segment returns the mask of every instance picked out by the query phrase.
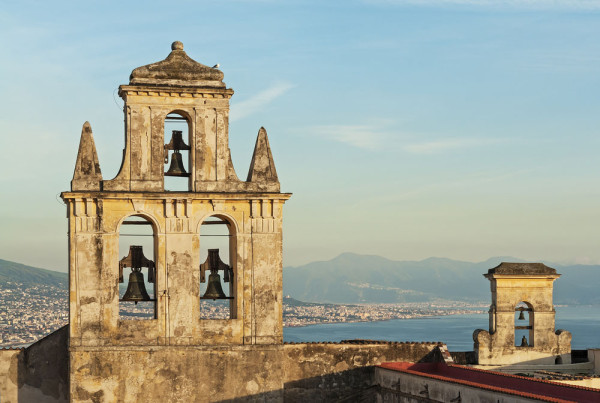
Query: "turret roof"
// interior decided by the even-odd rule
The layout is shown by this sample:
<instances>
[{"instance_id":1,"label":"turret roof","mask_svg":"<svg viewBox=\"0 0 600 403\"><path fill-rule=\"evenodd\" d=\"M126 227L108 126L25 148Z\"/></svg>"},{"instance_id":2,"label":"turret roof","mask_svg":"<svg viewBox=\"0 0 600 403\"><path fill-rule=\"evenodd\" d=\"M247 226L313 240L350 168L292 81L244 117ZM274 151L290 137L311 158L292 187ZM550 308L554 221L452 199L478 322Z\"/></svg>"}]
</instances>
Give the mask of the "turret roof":
<instances>
[{"instance_id":1,"label":"turret roof","mask_svg":"<svg viewBox=\"0 0 600 403\"><path fill-rule=\"evenodd\" d=\"M494 268L488 270L488 274L525 275L555 275L557 274L555 269L547 266L542 263L515 263L503 262Z\"/></svg>"},{"instance_id":2,"label":"turret roof","mask_svg":"<svg viewBox=\"0 0 600 403\"><path fill-rule=\"evenodd\" d=\"M184 50L182 42L176 41L171 46L172 51L165 60L139 67L133 70L130 76L130 85L140 84L149 85L187 86L216 87L225 87L225 83L223 83L224 74L215 67L209 67L197 62L188 56Z\"/></svg>"}]
</instances>

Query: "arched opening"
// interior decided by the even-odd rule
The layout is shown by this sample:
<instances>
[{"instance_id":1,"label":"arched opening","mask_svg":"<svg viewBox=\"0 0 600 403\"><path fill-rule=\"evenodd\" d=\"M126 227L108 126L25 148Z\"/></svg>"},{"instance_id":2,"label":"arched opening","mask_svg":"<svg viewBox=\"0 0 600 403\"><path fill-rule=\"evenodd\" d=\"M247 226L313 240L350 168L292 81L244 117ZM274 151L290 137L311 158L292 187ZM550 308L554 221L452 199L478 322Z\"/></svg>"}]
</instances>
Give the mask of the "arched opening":
<instances>
[{"instance_id":1,"label":"arched opening","mask_svg":"<svg viewBox=\"0 0 600 403\"><path fill-rule=\"evenodd\" d=\"M555 357L555 365L562 365L563 363L563 361L562 356L559 355Z\"/></svg>"},{"instance_id":2,"label":"arched opening","mask_svg":"<svg viewBox=\"0 0 600 403\"><path fill-rule=\"evenodd\" d=\"M165 143L164 158L164 189L167 191L190 191L190 171L191 167L190 144L190 123L188 118L177 112L171 112L165 117L164 126L164 139Z\"/></svg>"},{"instance_id":3,"label":"arched opening","mask_svg":"<svg viewBox=\"0 0 600 403\"><path fill-rule=\"evenodd\" d=\"M125 218L120 227L119 236L119 254L121 258L119 262L119 281L118 285L119 295L119 318L123 320L138 319L156 319L156 302L155 233L152 223L143 217L134 215Z\"/></svg>"},{"instance_id":4,"label":"arched opening","mask_svg":"<svg viewBox=\"0 0 600 403\"><path fill-rule=\"evenodd\" d=\"M533 309L531 305L524 301L522 301L517 304L515 308L514 323L515 346L520 347L532 347L534 344L533 336L534 324L534 320Z\"/></svg>"},{"instance_id":5,"label":"arched opening","mask_svg":"<svg viewBox=\"0 0 600 403\"><path fill-rule=\"evenodd\" d=\"M235 276L236 272L235 263L235 231L232 224L226 218L218 216L211 216L203 221L200 230L200 269L201 273L200 280L200 319L235 319L235 294L236 287Z\"/></svg>"}]
</instances>

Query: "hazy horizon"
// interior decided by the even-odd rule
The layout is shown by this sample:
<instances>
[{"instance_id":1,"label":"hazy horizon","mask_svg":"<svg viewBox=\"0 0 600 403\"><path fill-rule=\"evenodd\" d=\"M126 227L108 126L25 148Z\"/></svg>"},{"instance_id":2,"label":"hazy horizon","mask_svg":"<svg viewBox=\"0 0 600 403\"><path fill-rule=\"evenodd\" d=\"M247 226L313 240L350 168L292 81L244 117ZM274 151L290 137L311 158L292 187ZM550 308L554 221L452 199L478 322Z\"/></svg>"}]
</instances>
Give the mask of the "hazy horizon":
<instances>
[{"instance_id":1,"label":"hazy horizon","mask_svg":"<svg viewBox=\"0 0 600 403\"><path fill-rule=\"evenodd\" d=\"M295 268L304 266L313 263L333 261L343 255L350 254L362 256L373 256L396 262L421 262L432 259L445 259L460 262L471 263L476 264L498 259L513 259L513 261L518 262L522 261L534 263L541 262L547 264L562 266L587 265L594 266L599 264L581 263L576 262L572 263L554 262L546 260L538 261L533 261L513 256L491 256L485 259L472 261L468 260L454 259L446 257L436 256L432 256L422 259L415 260L413 259L395 259L380 255L375 255L366 253L348 252L343 252L328 259L317 259L297 265L292 265L283 263L283 268ZM68 266L63 270L50 268L41 266L31 265L24 262L10 260L0 256L0 260L8 261L14 263L21 264L38 269L48 270L61 273L68 273Z\"/></svg>"}]
</instances>

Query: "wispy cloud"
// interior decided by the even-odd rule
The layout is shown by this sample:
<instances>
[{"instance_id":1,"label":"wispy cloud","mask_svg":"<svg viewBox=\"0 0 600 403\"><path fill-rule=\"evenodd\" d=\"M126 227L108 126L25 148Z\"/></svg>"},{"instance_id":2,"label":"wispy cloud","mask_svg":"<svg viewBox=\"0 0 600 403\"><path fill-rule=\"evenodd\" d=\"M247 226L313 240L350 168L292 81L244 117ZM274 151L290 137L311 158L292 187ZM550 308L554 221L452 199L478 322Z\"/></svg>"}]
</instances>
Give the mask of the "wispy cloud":
<instances>
[{"instance_id":1,"label":"wispy cloud","mask_svg":"<svg viewBox=\"0 0 600 403\"><path fill-rule=\"evenodd\" d=\"M245 100L238 103L232 103L230 110L230 120L233 121L241 119L253 114L260 110L277 98L281 96L295 86L293 84L286 82L281 82L275 84L268 88Z\"/></svg>"},{"instance_id":2,"label":"wispy cloud","mask_svg":"<svg viewBox=\"0 0 600 403\"><path fill-rule=\"evenodd\" d=\"M492 138L451 138L453 139L448 139L422 142L409 144L402 146L402 149L407 152L415 154L434 154L467 148L483 146L500 143L505 141L504 139Z\"/></svg>"},{"instance_id":3,"label":"wispy cloud","mask_svg":"<svg viewBox=\"0 0 600 403\"><path fill-rule=\"evenodd\" d=\"M445 193L455 194L458 192L479 188L491 184L505 182L514 182L515 178L526 176L541 169L523 169L503 172L491 171L478 172L468 175L463 175L457 179L445 179L412 187L408 190L370 197L358 199L352 208L363 209L367 206L380 205L378 206L391 205L397 205L402 201L428 198L432 198ZM404 187L402 185L397 185L398 190Z\"/></svg>"},{"instance_id":4,"label":"wispy cloud","mask_svg":"<svg viewBox=\"0 0 600 403\"><path fill-rule=\"evenodd\" d=\"M600 0L365 0L365 2L370 3L397 5L430 6L466 6L481 7L504 8L533 9L563 9L586 10L596 10L600 9Z\"/></svg>"},{"instance_id":5,"label":"wispy cloud","mask_svg":"<svg viewBox=\"0 0 600 403\"><path fill-rule=\"evenodd\" d=\"M378 122L373 124L339 125L328 125L312 126L307 129L311 134L342 143L358 148L368 150L392 150L415 154L437 154L470 148L481 147L505 142L509 139L499 138L480 138L472 137L446 138L437 140L417 141L415 140L424 136L422 135L401 132L396 129L388 127L392 122Z\"/></svg>"},{"instance_id":6,"label":"wispy cloud","mask_svg":"<svg viewBox=\"0 0 600 403\"><path fill-rule=\"evenodd\" d=\"M312 133L318 135L359 148L372 150L379 148L383 145L386 138L386 134L381 127L370 125L323 125L309 128Z\"/></svg>"}]
</instances>

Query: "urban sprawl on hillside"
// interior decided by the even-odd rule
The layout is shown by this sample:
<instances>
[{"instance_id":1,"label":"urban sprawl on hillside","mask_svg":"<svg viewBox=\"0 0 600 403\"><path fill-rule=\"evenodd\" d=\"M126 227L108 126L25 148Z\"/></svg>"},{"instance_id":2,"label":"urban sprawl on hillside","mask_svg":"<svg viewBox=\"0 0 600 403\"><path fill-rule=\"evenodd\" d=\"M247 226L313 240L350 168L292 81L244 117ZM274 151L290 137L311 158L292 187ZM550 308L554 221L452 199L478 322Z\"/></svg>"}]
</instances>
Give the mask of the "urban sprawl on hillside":
<instances>
[{"instance_id":1,"label":"urban sprawl on hillside","mask_svg":"<svg viewBox=\"0 0 600 403\"><path fill-rule=\"evenodd\" d=\"M33 285L14 282L8 282L0 285L0 304L3 308L0 312L0 347L16 347L31 344L68 323L67 290L58 287L38 284ZM484 313L480 305L472 305L460 302L395 304L327 304L303 303L286 296L284 300L284 326L303 326L328 323L360 322L431 317L471 313ZM201 318L224 319L228 317L228 303L222 302L202 301ZM123 319L143 319L153 316L149 302L145 308L141 302L137 307L131 303L122 305L120 313Z\"/></svg>"}]
</instances>

